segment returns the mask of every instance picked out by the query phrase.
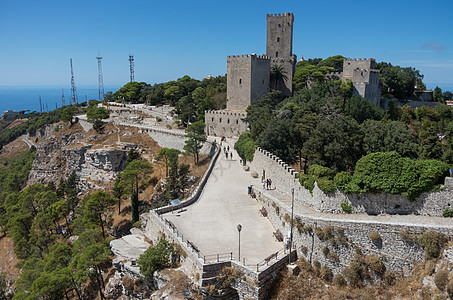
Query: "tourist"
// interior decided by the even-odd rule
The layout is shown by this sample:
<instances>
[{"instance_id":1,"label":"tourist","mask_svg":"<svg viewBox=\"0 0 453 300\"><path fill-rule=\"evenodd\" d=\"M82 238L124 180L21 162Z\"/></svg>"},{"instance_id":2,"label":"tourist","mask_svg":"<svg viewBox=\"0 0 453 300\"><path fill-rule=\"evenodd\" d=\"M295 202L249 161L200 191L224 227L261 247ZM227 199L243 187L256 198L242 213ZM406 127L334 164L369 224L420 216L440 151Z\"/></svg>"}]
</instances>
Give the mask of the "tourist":
<instances>
[{"instance_id":1,"label":"tourist","mask_svg":"<svg viewBox=\"0 0 453 300\"><path fill-rule=\"evenodd\" d=\"M225 152L226 158L228 161L228 152Z\"/></svg>"},{"instance_id":2,"label":"tourist","mask_svg":"<svg viewBox=\"0 0 453 300\"><path fill-rule=\"evenodd\" d=\"M268 188L271 189L272 180L269 178L268 181Z\"/></svg>"},{"instance_id":3,"label":"tourist","mask_svg":"<svg viewBox=\"0 0 453 300\"><path fill-rule=\"evenodd\" d=\"M227 147L227 151L231 150L230 149L228 144Z\"/></svg>"},{"instance_id":4,"label":"tourist","mask_svg":"<svg viewBox=\"0 0 453 300\"><path fill-rule=\"evenodd\" d=\"M262 182L263 189L265 189L266 181L264 178Z\"/></svg>"},{"instance_id":5,"label":"tourist","mask_svg":"<svg viewBox=\"0 0 453 300\"><path fill-rule=\"evenodd\" d=\"M231 150L230 155L230 159L232 160L233 155Z\"/></svg>"}]
</instances>

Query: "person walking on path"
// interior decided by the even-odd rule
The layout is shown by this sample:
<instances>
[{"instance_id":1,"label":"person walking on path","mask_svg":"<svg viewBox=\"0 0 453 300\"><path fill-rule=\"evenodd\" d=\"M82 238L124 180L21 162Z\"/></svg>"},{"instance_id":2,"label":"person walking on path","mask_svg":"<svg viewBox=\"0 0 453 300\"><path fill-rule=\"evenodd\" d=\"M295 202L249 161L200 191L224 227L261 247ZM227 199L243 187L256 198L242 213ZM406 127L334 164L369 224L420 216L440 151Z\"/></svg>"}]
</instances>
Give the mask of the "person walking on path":
<instances>
[{"instance_id":1,"label":"person walking on path","mask_svg":"<svg viewBox=\"0 0 453 300\"><path fill-rule=\"evenodd\" d=\"M227 147L227 151L231 150L230 149L228 144Z\"/></svg>"},{"instance_id":2,"label":"person walking on path","mask_svg":"<svg viewBox=\"0 0 453 300\"><path fill-rule=\"evenodd\" d=\"M230 153L230 160L232 160L233 156L232 150Z\"/></svg>"},{"instance_id":3,"label":"person walking on path","mask_svg":"<svg viewBox=\"0 0 453 300\"><path fill-rule=\"evenodd\" d=\"M228 161L228 152L225 152L226 158Z\"/></svg>"},{"instance_id":4,"label":"person walking on path","mask_svg":"<svg viewBox=\"0 0 453 300\"><path fill-rule=\"evenodd\" d=\"M269 178L268 181L268 188L271 189L272 180Z\"/></svg>"},{"instance_id":5,"label":"person walking on path","mask_svg":"<svg viewBox=\"0 0 453 300\"><path fill-rule=\"evenodd\" d=\"M262 182L263 189L265 189L266 181L264 178Z\"/></svg>"}]
</instances>

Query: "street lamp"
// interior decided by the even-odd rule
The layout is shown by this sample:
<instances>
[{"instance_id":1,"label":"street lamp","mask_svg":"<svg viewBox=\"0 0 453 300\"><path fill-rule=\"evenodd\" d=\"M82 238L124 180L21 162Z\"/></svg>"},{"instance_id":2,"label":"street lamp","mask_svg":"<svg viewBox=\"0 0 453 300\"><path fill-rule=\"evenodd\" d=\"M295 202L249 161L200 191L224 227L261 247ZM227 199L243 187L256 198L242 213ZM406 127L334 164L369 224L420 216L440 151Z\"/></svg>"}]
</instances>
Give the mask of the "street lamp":
<instances>
[{"instance_id":1,"label":"street lamp","mask_svg":"<svg viewBox=\"0 0 453 300\"><path fill-rule=\"evenodd\" d=\"M237 226L237 228L239 235L239 245L238 258L239 263L240 261L240 234L242 227L239 223Z\"/></svg>"},{"instance_id":2,"label":"street lamp","mask_svg":"<svg viewBox=\"0 0 453 300\"><path fill-rule=\"evenodd\" d=\"M292 198L291 215L291 223L290 240L289 257L289 264L291 264L291 255L293 239L293 220L294 202L294 187L292 190Z\"/></svg>"}]
</instances>

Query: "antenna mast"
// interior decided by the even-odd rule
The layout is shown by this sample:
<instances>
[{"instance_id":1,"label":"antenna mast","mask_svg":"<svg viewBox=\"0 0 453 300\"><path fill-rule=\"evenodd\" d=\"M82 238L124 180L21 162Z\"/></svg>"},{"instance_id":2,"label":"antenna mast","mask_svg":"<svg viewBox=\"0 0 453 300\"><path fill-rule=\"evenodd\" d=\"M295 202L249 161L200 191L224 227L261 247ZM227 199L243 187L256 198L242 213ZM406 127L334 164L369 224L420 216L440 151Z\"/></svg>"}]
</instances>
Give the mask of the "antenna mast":
<instances>
[{"instance_id":1,"label":"antenna mast","mask_svg":"<svg viewBox=\"0 0 453 300\"><path fill-rule=\"evenodd\" d=\"M95 58L98 60L98 83L99 95L99 99L101 102L104 98L104 87L103 82L102 67L101 63L102 57L99 56Z\"/></svg>"},{"instance_id":2,"label":"antenna mast","mask_svg":"<svg viewBox=\"0 0 453 300\"><path fill-rule=\"evenodd\" d=\"M133 55L129 55L130 71L130 82L131 82L135 81L134 74L134 57Z\"/></svg>"},{"instance_id":3,"label":"antenna mast","mask_svg":"<svg viewBox=\"0 0 453 300\"><path fill-rule=\"evenodd\" d=\"M62 89L62 107L65 106L64 91L64 89Z\"/></svg>"},{"instance_id":4,"label":"antenna mast","mask_svg":"<svg viewBox=\"0 0 453 300\"><path fill-rule=\"evenodd\" d=\"M76 90L74 80L73 67L72 62L72 58L70 58L71 76L71 92L72 92L70 104L73 105L78 104Z\"/></svg>"}]
</instances>

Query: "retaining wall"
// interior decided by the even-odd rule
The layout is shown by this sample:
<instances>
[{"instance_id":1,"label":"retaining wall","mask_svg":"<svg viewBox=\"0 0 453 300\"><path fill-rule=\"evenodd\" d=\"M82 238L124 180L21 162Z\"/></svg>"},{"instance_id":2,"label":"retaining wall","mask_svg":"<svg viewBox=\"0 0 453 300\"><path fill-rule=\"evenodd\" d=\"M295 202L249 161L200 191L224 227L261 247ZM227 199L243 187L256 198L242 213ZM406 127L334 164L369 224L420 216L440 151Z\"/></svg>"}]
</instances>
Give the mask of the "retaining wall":
<instances>
[{"instance_id":1,"label":"retaining wall","mask_svg":"<svg viewBox=\"0 0 453 300\"><path fill-rule=\"evenodd\" d=\"M318 188L317 183L311 193L300 184L298 178L296 178L297 172L276 156L269 152L258 147L255 152L254 159L250 164L251 170L257 172L260 177L265 173L265 178L271 178L273 187L290 197L292 189L294 189L295 200L319 212L338 213L344 213L341 207L341 203L347 201L352 207L352 213L366 213L374 215L383 213L392 214L410 214L434 216L442 216L444 209L453 209L453 184L448 176L445 185L440 191L424 193L412 202L408 200L407 196L384 193L370 194L372 193L360 194L346 194L339 190L329 194L325 193Z\"/></svg>"},{"instance_id":2,"label":"retaining wall","mask_svg":"<svg viewBox=\"0 0 453 300\"><path fill-rule=\"evenodd\" d=\"M416 243L406 241L400 231L407 231L415 235L431 230L443 233L448 236L453 236L453 227L431 226L429 227L425 224L411 224L401 225L355 220L352 214L350 219L333 221L328 219L328 215L324 218L315 218L294 212L294 219L299 219L304 226L310 225L312 232L299 232L294 225L293 230L293 248L297 250L298 256L304 257L310 261L318 260L321 264L332 268L334 273L340 273L342 268L346 267L353 258L355 253L355 247L359 247L364 254L372 254L384 257L384 263L389 271L407 274L411 270L416 262L424 261L424 249ZM255 191L259 200L267 211L269 219L275 228L281 231L283 235L289 235L290 229L290 222L285 222L285 214L287 219L291 214L291 208L279 200L269 195ZM327 226L332 226L334 230L334 240L321 240L315 233L317 226L323 229ZM322 253L325 247L329 248L329 251L337 254L338 260L327 257ZM382 241L378 243L371 240L369 236L372 231L379 233Z\"/></svg>"}]
</instances>

